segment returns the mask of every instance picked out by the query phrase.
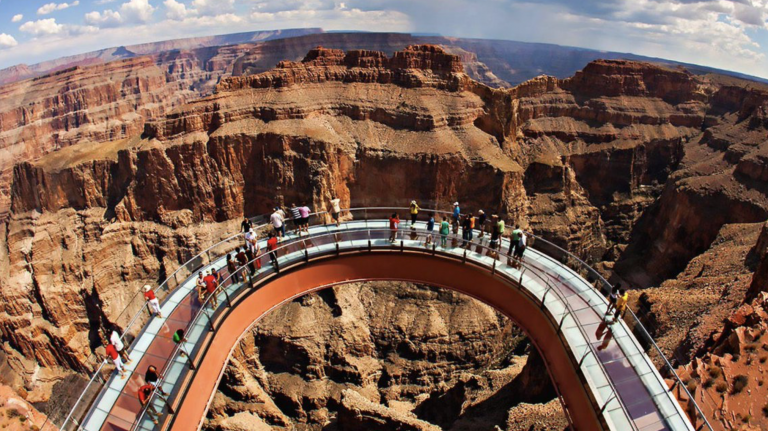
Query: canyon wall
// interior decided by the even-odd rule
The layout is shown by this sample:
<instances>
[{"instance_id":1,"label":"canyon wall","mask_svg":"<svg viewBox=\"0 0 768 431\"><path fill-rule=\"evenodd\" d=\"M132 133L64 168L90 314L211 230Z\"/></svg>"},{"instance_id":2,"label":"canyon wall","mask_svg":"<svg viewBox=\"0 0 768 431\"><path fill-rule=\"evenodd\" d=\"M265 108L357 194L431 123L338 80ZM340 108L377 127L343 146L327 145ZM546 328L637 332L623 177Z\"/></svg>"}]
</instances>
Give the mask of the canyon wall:
<instances>
[{"instance_id":1,"label":"canyon wall","mask_svg":"<svg viewBox=\"0 0 768 431\"><path fill-rule=\"evenodd\" d=\"M98 331L114 320L142 283L158 282L196 251L234 231L239 217L265 213L276 204L306 203L316 210L326 209L332 194L342 198L342 206L391 206L417 199L423 206L446 209L457 199L465 211L493 212L581 255L608 274L611 270L643 287L680 274L681 284L696 279L694 258L702 252L725 253L715 241L733 242L740 253L752 240L754 229L733 227L734 223L758 223L768 218L765 186L766 92L651 64L598 60L570 79L540 77L511 88L495 88L472 79L460 57L434 45L417 45L389 55L378 51L313 48L299 61L285 61L263 73L221 79L210 96L184 104L145 124L140 136L73 145L14 166L11 213L3 228L0 264L9 276L1 281L3 348L11 368L5 377L34 400L46 401L52 386L73 370L84 371L83 358L99 348ZM705 348L708 333L725 312L702 314L706 325L693 322L692 308L714 304L713 294L683 310L689 314L671 322L702 329L691 336L657 330L667 350L690 356ZM663 302L650 296L637 301L651 310L643 319L661 321ZM739 275L739 292L747 290L746 278L753 270L737 262L727 270ZM353 421L367 404L349 394L346 420ZM186 58L181 52L174 62L177 71L185 70ZM757 281L750 296L755 299L763 289ZM343 391L337 391L336 404L345 406ZM728 307L740 304L735 293Z\"/></svg>"},{"instance_id":2,"label":"canyon wall","mask_svg":"<svg viewBox=\"0 0 768 431\"><path fill-rule=\"evenodd\" d=\"M258 429L259 423L277 429L325 430L384 429L492 429L496 426L506 429L507 420L516 418L516 407L526 408L524 403L553 403L555 413L564 418L545 368L535 352L526 358L530 346L514 325L491 308L465 296L446 290L404 283L372 282L338 286L305 296L281 307L258 323L240 344L225 373L204 428L221 430Z\"/></svg>"}]
</instances>

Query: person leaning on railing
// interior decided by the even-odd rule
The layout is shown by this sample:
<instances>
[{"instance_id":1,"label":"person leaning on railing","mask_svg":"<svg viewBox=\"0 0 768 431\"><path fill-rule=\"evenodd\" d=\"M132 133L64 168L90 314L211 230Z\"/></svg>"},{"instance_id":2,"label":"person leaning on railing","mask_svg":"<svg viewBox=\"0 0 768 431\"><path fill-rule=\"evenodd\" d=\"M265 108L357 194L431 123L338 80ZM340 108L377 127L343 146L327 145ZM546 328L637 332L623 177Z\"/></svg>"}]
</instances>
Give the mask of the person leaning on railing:
<instances>
[{"instance_id":1,"label":"person leaning on railing","mask_svg":"<svg viewBox=\"0 0 768 431\"><path fill-rule=\"evenodd\" d=\"M156 388L152 384L146 383L138 389L138 397L140 402L143 407L146 407L146 413L150 418L152 422L156 425L158 424L158 420L161 416L150 402L152 395Z\"/></svg>"}]
</instances>

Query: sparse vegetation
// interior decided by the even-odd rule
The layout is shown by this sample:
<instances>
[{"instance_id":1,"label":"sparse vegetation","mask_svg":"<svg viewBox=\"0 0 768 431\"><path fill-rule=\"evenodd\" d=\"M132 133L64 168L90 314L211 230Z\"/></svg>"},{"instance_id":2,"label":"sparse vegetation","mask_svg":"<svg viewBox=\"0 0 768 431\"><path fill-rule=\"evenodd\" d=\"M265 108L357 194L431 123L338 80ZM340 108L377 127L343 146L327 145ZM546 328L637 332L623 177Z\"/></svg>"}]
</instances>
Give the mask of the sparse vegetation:
<instances>
[{"instance_id":1,"label":"sparse vegetation","mask_svg":"<svg viewBox=\"0 0 768 431\"><path fill-rule=\"evenodd\" d=\"M768 417L768 403L766 403L762 408L762 409L764 416Z\"/></svg>"},{"instance_id":2,"label":"sparse vegetation","mask_svg":"<svg viewBox=\"0 0 768 431\"><path fill-rule=\"evenodd\" d=\"M744 346L744 350L748 352L755 352L759 348L759 344L757 343L749 343Z\"/></svg>"},{"instance_id":3,"label":"sparse vegetation","mask_svg":"<svg viewBox=\"0 0 768 431\"><path fill-rule=\"evenodd\" d=\"M733 379L733 383L731 393L736 394L740 393L748 386L749 378L745 375L738 375Z\"/></svg>"},{"instance_id":4,"label":"sparse vegetation","mask_svg":"<svg viewBox=\"0 0 768 431\"><path fill-rule=\"evenodd\" d=\"M711 388L714 385L715 381L714 379L708 379L703 383L703 387L709 389L707 388Z\"/></svg>"},{"instance_id":5,"label":"sparse vegetation","mask_svg":"<svg viewBox=\"0 0 768 431\"><path fill-rule=\"evenodd\" d=\"M727 392L728 386L726 382L719 382L716 386L716 390L721 393Z\"/></svg>"},{"instance_id":6,"label":"sparse vegetation","mask_svg":"<svg viewBox=\"0 0 768 431\"><path fill-rule=\"evenodd\" d=\"M708 372L710 376L714 379L716 379L721 376L722 376L723 371L721 367L714 365L713 366L709 368Z\"/></svg>"}]
</instances>

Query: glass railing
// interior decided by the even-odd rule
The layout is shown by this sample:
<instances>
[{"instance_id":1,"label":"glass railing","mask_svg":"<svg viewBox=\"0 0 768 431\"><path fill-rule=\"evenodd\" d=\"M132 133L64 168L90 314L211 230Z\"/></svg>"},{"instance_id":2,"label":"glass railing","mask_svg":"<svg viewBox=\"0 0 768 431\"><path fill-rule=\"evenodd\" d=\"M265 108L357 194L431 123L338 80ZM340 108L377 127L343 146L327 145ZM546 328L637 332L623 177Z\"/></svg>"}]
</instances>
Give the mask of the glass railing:
<instances>
[{"instance_id":1,"label":"glass railing","mask_svg":"<svg viewBox=\"0 0 768 431\"><path fill-rule=\"evenodd\" d=\"M688 404L682 406L687 413L692 423L696 429L706 429L713 430L712 426L689 390L688 385L684 384L667 357L655 342L648 331L632 310L628 308L623 320L640 344L640 348L649 356L662 377L667 378L673 381L670 391L676 390L685 394L676 398L685 400ZM529 233L529 235L533 239L531 247L549 256L577 273L603 295L607 296L613 287L601 274L579 258L553 243ZM714 407L714 399L701 398L710 408Z\"/></svg>"},{"instance_id":2,"label":"glass railing","mask_svg":"<svg viewBox=\"0 0 768 431\"><path fill-rule=\"evenodd\" d=\"M369 241L373 231L370 225L387 218L394 211L400 212L403 228L409 224L407 208L389 207L349 209L343 211L344 228L336 232L334 225L326 225L327 233L298 240L293 234L291 240L280 246L281 260L291 255L295 262L279 260L280 266L291 265L326 247L333 247L350 233L349 229L366 232ZM163 301L200 268L215 264L217 268L223 266L223 255L242 245L241 234L237 234L211 246L182 265L155 290ZM648 352L647 344L652 349L650 355L656 360L659 370L687 393L691 401L688 410L689 416L711 428L705 417L669 363L635 316L631 314L627 324L643 344L643 351ZM599 292L610 288L609 284L595 271L575 256L550 242L534 236L533 248L567 266L596 285L585 284ZM100 396L109 377L103 362L97 362L92 377L61 429L76 429L91 409L95 400ZM200 346L190 341L176 346L160 371L162 376L177 375L173 383L186 380L178 376L194 371L190 367L200 350ZM116 321L126 321L125 341L134 341L146 325L149 314L143 311L144 305L143 295L139 292ZM175 322L179 330L183 328L188 339L201 336L214 326L215 316L205 306L194 312L190 309L191 320L187 322ZM232 275L227 276L217 297L220 311L244 290L244 286L257 284L268 272L264 271L253 277L246 276L246 283L233 283ZM614 403L627 415L625 405L610 379L605 379L612 395L607 397L603 410L610 409L609 403ZM146 416L143 409L138 419L130 426L134 429L154 429L154 425ZM166 402L156 397L151 401L158 408L175 405L182 391L174 391ZM325 213L314 213L312 217L312 226L325 225L331 218ZM403 248L406 240L413 241L403 235L420 237L424 233L401 229L398 234ZM434 212L436 219L436 232L442 215L450 218L450 213L443 211L421 210L422 221L425 213ZM482 250L490 250L483 242L488 242L489 234L479 242L477 232L472 246ZM579 362L589 362L588 356L598 357L591 345ZM569 315L579 311L570 309L568 302L555 293L553 297L562 302ZM547 301L547 297L557 290L548 288L540 299L543 303ZM269 266L269 257L265 254L258 258L265 267ZM538 276L537 269L524 263L525 270ZM675 410L664 412L666 420L679 413ZM564 314L560 324L573 319ZM624 352L627 358L636 357L630 352ZM188 353L191 357L183 358L181 352ZM549 286L549 281L544 278L544 283ZM451 234L451 246L455 237ZM437 244L439 235L434 235ZM497 270L494 262L492 271ZM605 306L600 304L590 306Z\"/></svg>"},{"instance_id":3,"label":"glass railing","mask_svg":"<svg viewBox=\"0 0 768 431\"><path fill-rule=\"evenodd\" d=\"M86 359L75 367L76 371L90 374L90 377L72 406L68 407L57 406L57 411L68 413L64 418L48 418L55 423L60 422L60 430L76 430L80 428L83 419L88 413L93 403L103 390L113 371L110 366L105 367L107 360L93 351ZM237 233L217 242L195 255L184 250L180 250L181 253L187 252L188 256L185 263L181 265L153 290L161 303L187 279L202 268L206 267L226 253L243 246L243 233ZM151 317L142 291L138 290L126 303L122 310L112 322L118 328L127 352L131 352L134 348L133 344ZM311 219L318 223L324 223L328 217L324 211L311 214ZM261 232L270 225L264 224L254 225L254 231ZM254 222L263 217L255 217L250 220Z\"/></svg>"}]
</instances>

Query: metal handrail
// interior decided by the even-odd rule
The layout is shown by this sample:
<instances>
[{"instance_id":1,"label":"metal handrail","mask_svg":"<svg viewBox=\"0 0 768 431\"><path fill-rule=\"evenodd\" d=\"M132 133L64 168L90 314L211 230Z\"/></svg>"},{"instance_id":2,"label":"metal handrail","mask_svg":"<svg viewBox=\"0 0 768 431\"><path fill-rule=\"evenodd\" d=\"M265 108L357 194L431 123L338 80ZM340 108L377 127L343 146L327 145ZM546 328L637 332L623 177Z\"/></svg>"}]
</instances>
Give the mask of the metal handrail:
<instances>
[{"instance_id":1,"label":"metal handrail","mask_svg":"<svg viewBox=\"0 0 768 431\"><path fill-rule=\"evenodd\" d=\"M522 262L521 266L530 271L536 277L540 279L547 288L541 300L541 306L546 307L545 303L547 294L552 290L562 304L566 311L561 318L558 326L561 327L567 317L570 316L578 324L576 325L583 338L589 340L589 337L574 316L575 312L570 304L558 289L553 289L549 282L546 278L539 274L539 269ZM625 414L627 418L631 418L620 396L603 365L600 361L597 361L611 389L612 396L609 396L604 402L600 412L605 410L610 402L615 398ZM340 230L328 233L311 236L307 238L320 238L332 236L342 235L346 232L367 230L369 239L371 232L381 232L390 233L391 229L351 229L349 230ZM195 317L186 327L185 334L192 327L198 323L201 315L204 314L210 301L214 298L211 294L204 302ZM292 242L280 246L274 250L266 252L245 264L249 265L262 258L269 253L274 253L279 254L280 250L286 249L297 244L297 242ZM579 362L579 366L590 352L596 358L597 353L591 343L587 343L588 349ZM141 423L146 412L147 407L144 407L134 423L134 427ZM178 346L172 353L167 364L171 363L178 353L179 349ZM236 275L230 273L221 283L222 287L231 279ZM485 250L495 250L481 244L476 244ZM407 247L410 250L415 250L421 252L425 252L420 248ZM634 430L638 429L634 421L630 420L630 423ZM558 324L557 320L551 315L554 324ZM477 265L486 269L490 268L486 265ZM581 292L577 291L574 295L581 296ZM533 300L539 301L534 295ZM469 261L475 264L479 263L475 261ZM404 230L399 231L404 235ZM238 272L243 271L239 267ZM390 209L388 208L376 208L379 209ZM152 402L151 398L147 405ZM503 255L509 258L508 254ZM589 305L590 301L586 300ZM456 258L452 254L451 257Z\"/></svg>"},{"instance_id":2,"label":"metal handrail","mask_svg":"<svg viewBox=\"0 0 768 431\"><path fill-rule=\"evenodd\" d=\"M640 329L664 362L665 365L685 392L687 396L694 406L709 430L713 431L713 428L705 415L686 386L682 381L660 348L644 326L640 321L632 310L628 308L629 313L634 321L636 327ZM555 248L568 256L573 258L584 268L597 278L605 288L612 286L600 273L592 268L581 259L557 245L539 236L534 236L537 241L542 241Z\"/></svg>"},{"instance_id":3,"label":"metal handrail","mask_svg":"<svg viewBox=\"0 0 768 431\"><path fill-rule=\"evenodd\" d=\"M237 238L244 235L244 232L240 232L224 239L210 246L192 257L178 267L164 280L158 286L158 290L166 289L171 278L175 278L180 271L191 263L200 258L211 250ZM64 430L69 421L73 420L73 416L89 389L94 383L97 378L100 378L100 373L107 361L105 358L95 370L62 424L60 429ZM135 323L143 314L143 307L140 307L124 327L126 329L132 327ZM127 304L133 304L136 298L140 298L143 294L140 289L127 301ZM309 217L327 215L328 211L317 211L319 212L310 213ZM86 362L98 359L98 356L93 351L86 360ZM127 332L124 328L119 337L121 341L125 341ZM254 230L266 227L271 224L267 222L254 227ZM124 349L127 353L133 346L133 342ZM255 220L258 216L248 218L252 221ZM127 307L117 316L121 316ZM177 288L182 284L179 284L175 287Z\"/></svg>"},{"instance_id":4,"label":"metal handrail","mask_svg":"<svg viewBox=\"0 0 768 431\"><path fill-rule=\"evenodd\" d=\"M176 277L181 270L213 249L237 238L244 234L241 232L222 240L207 248L194 256L181 265L172 273L159 285L159 289L166 289L170 279ZM689 398L696 408L697 411L710 429L712 428L703 413L686 387L682 383L679 377L674 371L666 358L640 322L632 312L637 325L641 327L663 359L677 381L681 384ZM85 394L92 384L103 368L106 361L102 361L96 372L93 375L63 423L62 428L72 419L72 415L78 407ZM362 207L350 209L346 208L342 209L342 213L350 213L364 211L367 215L367 211L409 211L408 207ZM575 255L548 241L538 236L533 236L538 240L540 240L554 247L574 259L594 274L607 285L609 285L601 275L595 271ZM453 213L449 211L436 210L432 209L421 209L420 214L431 212L437 215L446 215L452 217ZM143 313L141 308L133 317L126 327L131 327ZM327 215L329 211L319 211L310 214L311 217L315 217ZM254 229L259 229L269 225L268 222L254 227ZM196 324L203 309L199 313L192 322ZM133 297L129 303L132 303L134 298L138 297L142 293L139 291ZM407 213L404 213L403 223L408 222ZM209 264L213 263L215 259L211 259L208 255ZM280 248L286 247L291 244L286 244L279 247ZM177 288L185 283L180 283L175 287ZM176 355L178 349L174 349L174 355ZM121 335L121 339L125 336L125 332ZM336 231L335 234L337 234L344 231ZM364 221L368 221L367 216ZM225 282L231 277L227 277Z\"/></svg>"}]
</instances>

